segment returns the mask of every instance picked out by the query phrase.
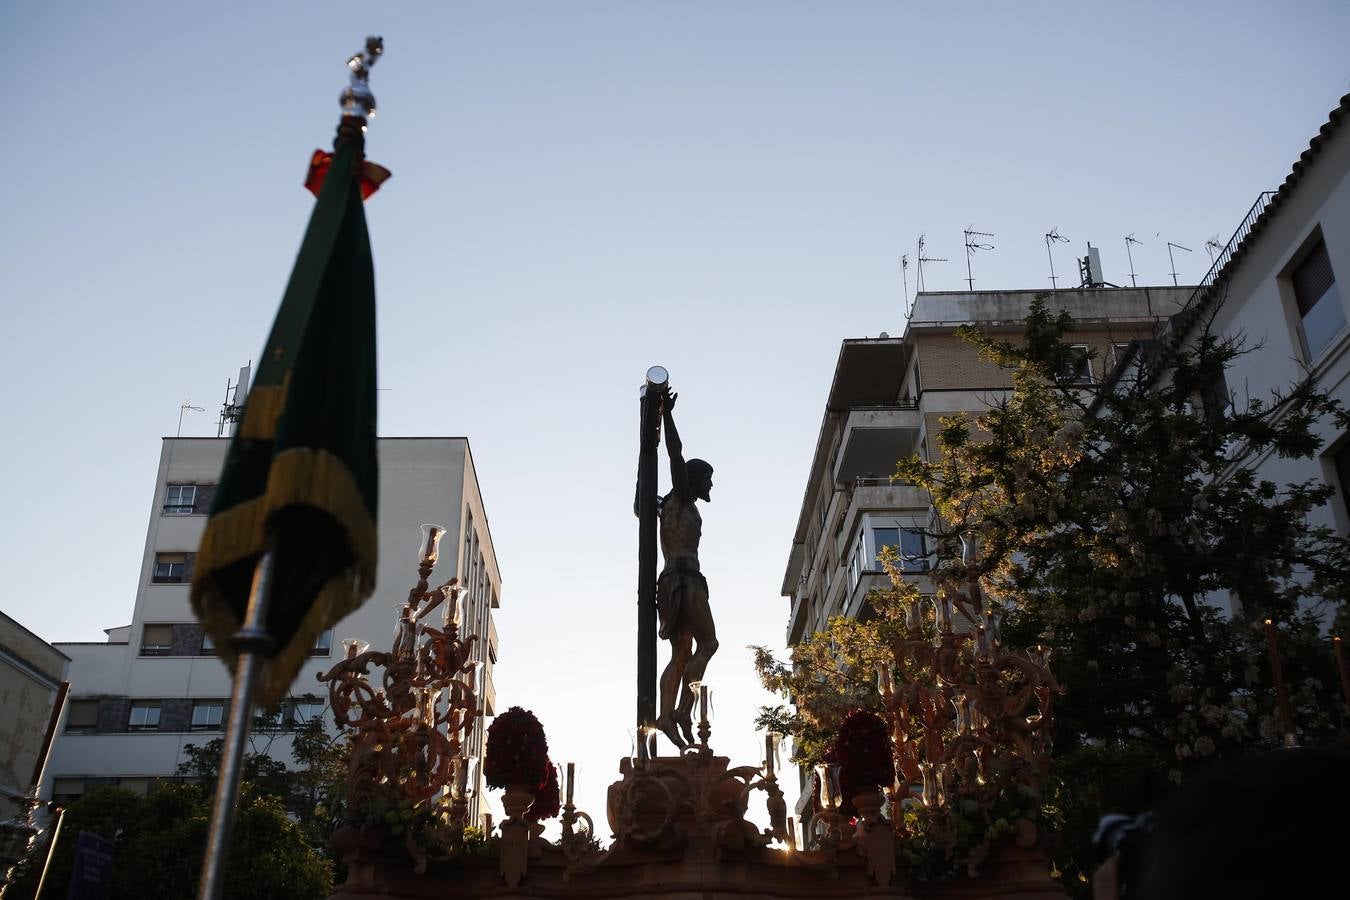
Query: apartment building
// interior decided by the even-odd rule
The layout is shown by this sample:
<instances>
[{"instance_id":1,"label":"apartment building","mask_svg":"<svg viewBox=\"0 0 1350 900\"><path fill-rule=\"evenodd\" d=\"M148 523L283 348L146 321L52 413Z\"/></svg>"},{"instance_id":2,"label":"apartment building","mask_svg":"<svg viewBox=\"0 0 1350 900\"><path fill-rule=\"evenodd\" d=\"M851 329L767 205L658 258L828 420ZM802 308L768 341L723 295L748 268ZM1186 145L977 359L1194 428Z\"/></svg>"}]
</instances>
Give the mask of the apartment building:
<instances>
[{"instance_id":1,"label":"apartment building","mask_svg":"<svg viewBox=\"0 0 1350 900\"><path fill-rule=\"evenodd\" d=\"M44 796L69 800L95 787L111 784L145 792L155 779L174 775L188 744L202 745L222 734L232 681L191 611L188 598L194 558L229 441L224 438L164 438L131 622L108 628L106 642L54 644L69 660L70 695L64 726L52 754ZM379 438L378 447L381 480L378 516L380 552L376 592L364 605L319 636L286 701L274 712L270 727L257 730L253 747L289 764L293 729L318 716L333 730L325 688L315 677L342 658L344 640L365 640L376 648L388 648L399 608L415 582L420 524L433 521L446 527L435 584L456 575L466 590L464 633L479 635L475 656L484 663L482 713L492 717L496 704L493 671L499 645L492 611L500 606L501 580L468 440L461 437ZM481 757L486 724L480 718L467 745Z\"/></svg>"},{"instance_id":2,"label":"apartment building","mask_svg":"<svg viewBox=\"0 0 1350 900\"><path fill-rule=\"evenodd\" d=\"M935 455L941 417L961 413L977 415L1011 390L1011 373L985 360L955 333L961 325L973 325L990 334L1015 340L1021 333L1033 299L1043 295L1052 311L1067 311L1074 320L1073 342L1084 352L1081 366L1063 376L1090 388L1101 381L1107 368L1136 340L1153 337L1166 317L1177 312L1194 289L1169 287L1104 287L1048 291L919 292L903 336L844 340L829 391L782 584L782 594L790 600L786 642L791 646L824 627L831 615L866 616L865 595L886 581L878 558L883 546L898 547L902 567L926 594L934 589L927 574L936 563L925 533L930 531L931 507L926 493L912 485L890 483L897 460L914 454Z\"/></svg>"}]
</instances>

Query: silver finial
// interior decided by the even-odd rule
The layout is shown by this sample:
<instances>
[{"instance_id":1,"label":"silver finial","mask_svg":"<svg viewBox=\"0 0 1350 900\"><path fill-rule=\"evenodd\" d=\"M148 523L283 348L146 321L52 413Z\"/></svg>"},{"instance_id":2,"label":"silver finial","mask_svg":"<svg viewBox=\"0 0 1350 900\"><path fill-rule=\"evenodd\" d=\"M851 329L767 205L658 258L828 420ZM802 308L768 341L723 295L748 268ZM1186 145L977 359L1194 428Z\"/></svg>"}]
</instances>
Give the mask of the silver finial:
<instances>
[{"instance_id":1,"label":"silver finial","mask_svg":"<svg viewBox=\"0 0 1350 900\"><path fill-rule=\"evenodd\" d=\"M368 81L370 70L383 53L383 37L369 36L366 40L364 52L360 52L352 56L347 63L351 73L349 86L340 94L340 104L344 115L367 120L374 117L376 108L375 98L369 87Z\"/></svg>"}]
</instances>

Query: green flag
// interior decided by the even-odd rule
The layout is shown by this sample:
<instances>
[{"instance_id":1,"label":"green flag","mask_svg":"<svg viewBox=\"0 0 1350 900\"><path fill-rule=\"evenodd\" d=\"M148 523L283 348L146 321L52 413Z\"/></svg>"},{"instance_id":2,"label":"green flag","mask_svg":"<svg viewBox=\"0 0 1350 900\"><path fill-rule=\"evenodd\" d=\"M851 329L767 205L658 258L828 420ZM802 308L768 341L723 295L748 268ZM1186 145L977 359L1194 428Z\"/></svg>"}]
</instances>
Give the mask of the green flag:
<instances>
[{"instance_id":1,"label":"green flag","mask_svg":"<svg viewBox=\"0 0 1350 900\"><path fill-rule=\"evenodd\" d=\"M263 668L255 701L266 707L281 700L320 633L361 604L374 589L377 554L376 386L374 276L360 181L363 162L363 138L358 120L344 120L285 294L261 356L239 428L232 439L196 562L191 592L192 607L228 665L234 661L230 638L243 621L254 569L265 549L273 551L273 578L265 623L276 650Z\"/></svg>"}]
</instances>

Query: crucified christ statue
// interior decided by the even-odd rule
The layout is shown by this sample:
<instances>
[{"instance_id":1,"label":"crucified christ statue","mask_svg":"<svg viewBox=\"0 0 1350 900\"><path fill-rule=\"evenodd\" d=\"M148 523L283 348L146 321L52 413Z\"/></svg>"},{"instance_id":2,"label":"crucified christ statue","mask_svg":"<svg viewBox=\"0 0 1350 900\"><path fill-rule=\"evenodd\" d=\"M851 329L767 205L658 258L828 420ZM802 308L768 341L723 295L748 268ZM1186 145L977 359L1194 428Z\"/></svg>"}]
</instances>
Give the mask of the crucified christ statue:
<instances>
[{"instance_id":1,"label":"crucified christ statue","mask_svg":"<svg viewBox=\"0 0 1350 900\"><path fill-rule=\"evenodd\" d=\"M660 638L671 641L671 658L659 681L660 713L654 725L682 750L696 743L692 730L692 710L698 697L690 685L701 680L708 662L718 648L706 579L700 571L698 553L703 521L695 501L710 502L713 466L700 459L685 460L672 412L678 395L667 391L659 398L673 489L659 501L659 533L664 565L657 582L657 606Z\"/></svg>"}]
</instances>

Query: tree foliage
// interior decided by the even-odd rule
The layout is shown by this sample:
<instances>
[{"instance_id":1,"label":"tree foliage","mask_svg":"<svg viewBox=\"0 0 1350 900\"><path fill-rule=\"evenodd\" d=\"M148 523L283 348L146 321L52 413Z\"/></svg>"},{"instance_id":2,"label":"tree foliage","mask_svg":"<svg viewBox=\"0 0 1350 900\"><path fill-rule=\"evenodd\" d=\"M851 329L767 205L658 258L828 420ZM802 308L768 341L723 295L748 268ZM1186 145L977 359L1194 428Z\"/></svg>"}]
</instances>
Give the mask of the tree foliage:
<instances>
[{"instance_id":1,"label":"tree foliage","mask_svg":"<svg viewBox=\"0 0 1350 900\"><path fill-rule=\"evenodd\" d=\"M896 477L928 490L937 513L942 578L979 577L987 593L1010 608L1003 635L1006 644L1050 643L1057 675L1069 691L1056 710L1056 772L1065 786L1066 845L1060 853L1068 874L1088 864L1087 841L1101 812L1149 809L1192 769L1217 759L1275 748L1282 740L1262 624L1267 617L1275 624L1300 743L1312 745L1345 739L1347 722L1326 630L1345 626L1350 595L1350 544L1333 530L1309 525L1309 515L1332 494L1321 482L1283 484L1256 475L1261 459L1311 459L1321 450L1318 421L1347 426L1347 414L1308 380L1270 397L1235 397L1224 388L1223 371L1245 350L1240 341L1216 337L1204 327L1188 346L1152 352L1146 378L1128 378L1100 396L1056 376L1082 364L1065 338L1073 323L1036 300L1019 342L1001 341L968 327L962 334L985 358L1011 370L1013 389L981 415L942 419L937 458L900 460ZM756 661L766 688L791 693L797 708L766 710L762 720L792 731L799 761L814 761L847 706L875 707L875 690L869 683L871 651L898 615L882 597L877 618L865 624L838 620L796 648L786 666L761 649ZM983 547L970 572L960 562L959 535L976 531Z\"/></svg>"},{"instance_id":2,"label":"tree foliage","mask_svg":"<svg viewBox=\"0 0 1350 900\"><path fill-rule=\"evenodd\" d=\"M68 808L43 896L64 896L73 867L75 843L80 832L89 830L114 843L111 900L136 900L148 896L189 899L196 894L209 824L211 798L205 786L186 782L163 782L146 797L118 787L101 788L82 797ZM329 895L333 880L331 864L305 840L299 825L290 819L277 798L249 792L240 799L225 875L226 897L244 900L275 898L318 900ZM17 887L19 897L32 896L40 867L34 865Z\"/></svg>"},{"instance_id":3,"label":"tree foliage","mask_svg":"<svg viewBox=\"0 0 1350 900\"><path fill-rule=\"evenodd\" d=\"M264 715L254 725L251 751L244 755L240 797L224 889L228 898L289 898L319 900L331 892L336 864L331 851L331 836L341 822L348 753L347 739L330 735L318 716L289 732L293 768L268 753L279 734ZM223 745L219 738L202 745L186 744L174 780L159 780L145 796L112 786L90 792L69 805L44 896L64 896L72 867L75 842L80 831L91 831L115 843L111 898L195 897ZM15 896L27 898L35 891L42 861L30 858Z\"/></svg>"}]
</instances>

